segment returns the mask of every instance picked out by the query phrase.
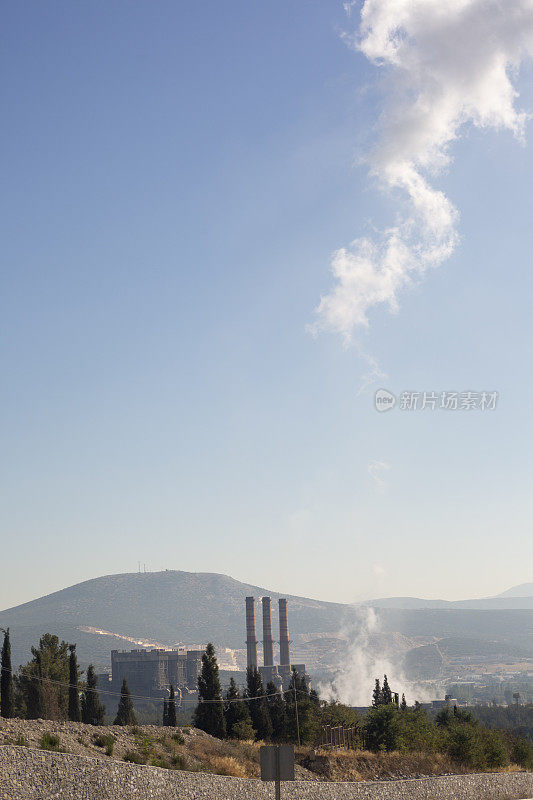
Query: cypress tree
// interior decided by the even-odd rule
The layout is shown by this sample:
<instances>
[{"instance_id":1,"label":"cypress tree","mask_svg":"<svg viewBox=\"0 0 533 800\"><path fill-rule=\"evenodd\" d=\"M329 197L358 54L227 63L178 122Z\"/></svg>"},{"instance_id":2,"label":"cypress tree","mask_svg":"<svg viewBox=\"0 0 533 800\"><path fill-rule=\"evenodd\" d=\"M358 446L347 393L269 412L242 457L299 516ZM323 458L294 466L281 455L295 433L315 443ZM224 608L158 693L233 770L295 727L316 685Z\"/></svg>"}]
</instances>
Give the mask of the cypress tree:
<instances>
[{"instance_id":1,"label":"cypress tree","mask_svg":"<svg viewBox=\"0 0 533 800\"><path fill-rule=\"evenodd\" d=\"M393 703L393 698L391 690L388 683L387 675L384 675L384 678L381 693L381 704L385 705L389 705Z\"/></svg>"},{"instance_id":2,"label":"cypress tree","mask_svg":"<svg viewBox=\"0 0 533 800\"><path fill-rule=\"evenodd\" d=\"M135 716L130 694L125 677L124 677L121 689L121 694L118 706L116 717L113 724L122 726L131 725L136 725L137 721Z\"/></svg>"},{"instance_id":3,"label":"cypress tree","mask_svg":"<svg viewBox=\"0 0 533 800\"><path fill-rule=\"evenodd\" d=\"M319 709L311 698L306 680L293 669L289 690L285 693L287 720L287 737L295 743L310 744L315 740L318 726Z\"/></svg>"},{"instance_id":4,"label":"cypress tree","mask_svg":"<svg viewBox=\"0 0 533 800\"><path fill-rule=\"evenodd\" d=\"M218 665L213 644L209 642L202 657L202 665L201 672L198 678L198 691L199 701L194 714L194 722L195 726L218 738L225 738L226 733L223 704L220 685Z\"/></svg>"},{"instance_id":5,"label":"cypress tree","mask_svg":"<svg viewBox=\"0 0 533 800\"><path fill-rule=\"evenodd\" d=\"M43 685L43 678L42 655L40 651L36 651L35 657L36 671L36 675L29 678L23 685L23 692L25 687L24 699L26 703L27 715L27 719L34 719L45 718L45 695Z\"/></svg>"},{"instance_id":6,"label":"cypress tree","mask_svg":"<svg viewBox=\"0 0 533 800\"><path fill-rule=\"evenodd\" d=\"M272 734L272 728L267 703L260 673L256 667L247 667L247 697L251 698L248 702L249 711L253 727L255 731L256 739L265 741L269 740Z\"/></svg>"},{"instance_id":7,"label":"cypress tree","mask_svg":"<svg viewBox=\"0 0 533 800\"><path fill-rule=\"evenodd\" d=\"M381 703L382 696L379 678L375 678L375 685L372 696L372 707L377 708Z\"/></svg>"},{"instance_id":8,"label":"cypress tree","mask_svg":"<svg viewBox=\"0 0 533 800\"><path fill-rule=\"evenodd\" d=\"M69 666L69 645L63 641L59 641L58 637L47 633L40 638L39 646L30 648L33 658L24 666L20 668L17 678L17 687L21 710L24 709L25 716L30 719L69 719L69 706L68 702L70 677Z\"/></svg>"},{"instance_id":9,"label":"cypress tree","mask_svg":"<svg viewBox=\"0 0 533 800\"><path fill-rule=\"evenodd\" d=\"M254 739L254 734L247 703L241 697L240 693L237 688L234 678L232 676L230 683L225 699L224 712L227 736L231 738L244 739Z\"/></svg>"},{"instance_id":10,"label":"cypress tree","mask_svg":"<svg viewBox=\"0 0 533 800\"><path fill-rule=\"evenodd\" d=\"M5 718L12 718L14 715L14 700L13 679L11 661L11 653L9 628L3 630L4 637L1 655L0 668L0 715Z\"/></svg>"},{"instance_id":11,"label":"cypress tree","mask_svg":"<svg viewBox=\"0 0 533 800\"><path fill-rule=\"evenodd\" d=\"M70 652L69 663L69 680L68 703L68 718L72 721L79 722L81 718L79 692L78 682L79 676L75 643L68 646Z\"/></svg>"},{"instance_id":12,"label":"cypress tree","mask_svg":"<svg viewBox=\"0 0 533 800\"><path fill-rule=\"evenodd\" d=\"M171 683L170 690L170 694L168 703L167 708L167 725L172 727L176 727L177 721L175 694L173 685Z\"/></svg>"},{"instance_id":13,"label":"cypress tree","mask_svg":"<svg viewBox=\"0 0 533 800\"><path fill-rule=\"evenodd\" d=\"M81 718L82 722L96 726L104 724L105 707L100 702L97 687L97 680L94 669L94 665L90 664L87 671L87 678L86 687L82 696L81 705Z\"/></svg>"},{"instance_id":14,"label":"cypress tree","mask_svg":"<svg viewBox=\"0 0 533 800\"><path fill-rule=\"evenodd\" d=\"M287 716L285 700L283 696L278 690L276 686L273 682L268 682L266 689L267 701L270 720L272 728L272 740L278 742L285 741L287 737Z\"/></svg>"}]
</instances>

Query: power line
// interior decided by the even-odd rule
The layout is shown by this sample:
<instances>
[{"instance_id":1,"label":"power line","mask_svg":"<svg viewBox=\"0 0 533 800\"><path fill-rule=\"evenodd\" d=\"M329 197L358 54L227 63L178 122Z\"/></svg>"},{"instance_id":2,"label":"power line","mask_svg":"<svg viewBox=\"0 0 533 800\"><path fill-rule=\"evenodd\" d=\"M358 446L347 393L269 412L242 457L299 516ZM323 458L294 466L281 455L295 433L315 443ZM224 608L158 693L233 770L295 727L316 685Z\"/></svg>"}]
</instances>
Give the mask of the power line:
<instances>
[{"instance_id":1,"label":"power line","mask_svg":"<svg viewBox=\"0 0 533 800\"><path fill-rule=\"evenodd\" d=\"M264 694L253 697L226 698L214 699L211 700L198 698L198 703L220 703L247 702L251 702L272 697L281 696L291 692L307 694L306 690L294 689L285 691L281 690L274 693ZM41 677L37 675L32 675L22 672L19 676L42 683L46 683L67 688L72 688L72 684L67 683L55 680L48 677ZM81 691L97 693L110 696L121 697L123 693L102 688L95 689L86 687ZM135 695L130 693L131 699L144 700L155 702L163 702L168 699L150 696ZM1 672L7 672L15 676L18 674L12 669L2 668Z\"/></svg>"}]
</instances>

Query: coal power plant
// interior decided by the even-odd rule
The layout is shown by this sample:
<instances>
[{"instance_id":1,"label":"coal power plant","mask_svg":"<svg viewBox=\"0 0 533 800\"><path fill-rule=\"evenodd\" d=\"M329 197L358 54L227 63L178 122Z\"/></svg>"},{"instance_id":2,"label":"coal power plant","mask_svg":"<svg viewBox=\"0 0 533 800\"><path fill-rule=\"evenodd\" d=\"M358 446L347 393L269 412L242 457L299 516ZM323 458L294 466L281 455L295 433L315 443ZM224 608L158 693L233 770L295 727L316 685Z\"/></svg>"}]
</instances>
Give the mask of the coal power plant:
<instances>
[{"instance_id":1,"label":"coal power plant","mask_svg":"<svg viewBox=\"0 0 533 800\"><path fill-rule=\"evenodd\" d=\"M278 689L288 690L293 670L309 684L310 680L305 664L291 664L290 657L290 646L287 609L287 600L283 598L278 599L279 629L280 663L276 665L274 661L274 643L272 629L271 598L267 596L261 598L262 608L263 640L263 665L258 667L256 625L255 620L255 598L248 596L246 600L246 633L247 667L257 667L261 675L264 687L269 682L273 682Z\"/></svg>"}]
</instances>

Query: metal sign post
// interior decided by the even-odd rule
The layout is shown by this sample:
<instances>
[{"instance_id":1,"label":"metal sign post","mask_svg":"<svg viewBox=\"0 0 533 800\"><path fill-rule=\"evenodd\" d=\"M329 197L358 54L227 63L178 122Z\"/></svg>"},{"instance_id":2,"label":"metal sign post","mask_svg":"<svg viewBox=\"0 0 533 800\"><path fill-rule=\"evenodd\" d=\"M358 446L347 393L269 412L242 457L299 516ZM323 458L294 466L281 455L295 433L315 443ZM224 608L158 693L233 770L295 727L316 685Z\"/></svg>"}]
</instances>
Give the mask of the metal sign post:
<instances>
[{"instance_id":1,"label":"metal sign post","mask_svg":"<svg viewBox=\"0 0 533 800\"><path fill-rule=\"evenodd\" d=\"M284 744L282 745L266 745L260 747L261 781L275 781L275 796L276 800L280 800L281 796L281 781L294 781L294 748L292 745Z\"/></svg>"}]
</instances>

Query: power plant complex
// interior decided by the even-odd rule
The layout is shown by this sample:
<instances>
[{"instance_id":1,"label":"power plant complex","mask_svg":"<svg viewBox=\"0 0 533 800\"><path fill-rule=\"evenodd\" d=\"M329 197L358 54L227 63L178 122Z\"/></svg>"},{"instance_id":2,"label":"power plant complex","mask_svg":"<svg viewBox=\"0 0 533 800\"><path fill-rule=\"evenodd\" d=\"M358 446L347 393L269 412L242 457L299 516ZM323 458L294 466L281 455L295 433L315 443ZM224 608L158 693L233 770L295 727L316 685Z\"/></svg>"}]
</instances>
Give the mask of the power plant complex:
<instances>
[{"instance_id":1,"label":"power plant complex","mask_svg":"<svg viewBox=\"0 0 533 800\"><path fill-rule=\"evenodd\" d=\"M111 676L104 674L98 676L99 687L104 691L120 692L123 679L126 679L130 692L138 697L158 699L167 697L170 684L174 687L178 701L185 700L190 696L196 699L197 682L204 650L187 650L181 648L172 650L160 649L123 651L117 650L111 651Z\"/></svg>"},{"instance_id":2,"label":"power plant complex","mask_svg":"<svg viewBox=\"0 0 533 800\"><path fill-rule=\"evenodd\" d=\"M203 649L159 649L111 650L111 675L104 673L97 676L99 689L104 695L108 692L116 695L120 691L123 679L126 679L130 691L137 701L163 699L167 697L171 684L174 688L178 702L184 704L196 702L198 677L202 664ZM248 596L246 600L246 666L259 669L264 688L271 681L278 690L288 691L293 670L309 684L310 680L305 664L290 664L290 646L286 598L278 599L279 627L279 664L274 663L274 641L272 627L271 598L267 596L262 597L263 665L258 665L258 640L256 634L255 611L255 598Z\"/></svg>"},{"instance_id":3,"label":"power plant complex","mask_svg":"<svg viewBox=\"0 0 533 800\"><path fill-rule=\"evenodd\" d=\"M256 636L255 613L255 598L250 596L246 598L246 631L247 667L258 668L264 687L269 682L274 683L278 689L288 690L293 670L308 683L310 681L305 664L291 664L290 657L290 646L287 611L287 600L283 598L278 599L280 662L278 666L274 664L274 643L272 631L271 606L271 598L267 596L261 597L262 607L263 639L263 665L258 667L257 648L258 641Z\"/></svg>"}]
</instances>

